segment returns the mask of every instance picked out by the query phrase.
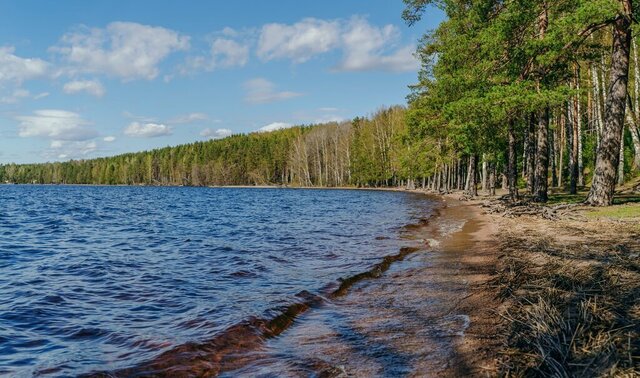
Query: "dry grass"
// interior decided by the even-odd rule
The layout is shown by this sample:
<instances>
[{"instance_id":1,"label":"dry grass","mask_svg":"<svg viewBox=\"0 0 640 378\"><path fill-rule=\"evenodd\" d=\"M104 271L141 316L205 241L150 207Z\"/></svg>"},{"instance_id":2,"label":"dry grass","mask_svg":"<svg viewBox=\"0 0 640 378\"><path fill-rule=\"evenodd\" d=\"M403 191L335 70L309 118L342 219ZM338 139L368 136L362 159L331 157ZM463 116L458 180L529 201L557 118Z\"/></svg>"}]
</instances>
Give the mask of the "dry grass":
<instances>
[{"instance_id":1,"label":"dry grass","mask_svg":"<svg viewBox=\"0 0 640 378\"><path fill-rule=\"evenodd\" d=\"M507 340L499 361L501 376L554 376L558 377L629 376L640 376L640 235L636 226L600 220L570 220L550 221L532 217L520 217L516 219L503 219L502 231L499 236L503 255L500 259L498 273L492 283L498 287L500 298L507 303L502 315L507 321Z\"/></svg>"}]
</instances>

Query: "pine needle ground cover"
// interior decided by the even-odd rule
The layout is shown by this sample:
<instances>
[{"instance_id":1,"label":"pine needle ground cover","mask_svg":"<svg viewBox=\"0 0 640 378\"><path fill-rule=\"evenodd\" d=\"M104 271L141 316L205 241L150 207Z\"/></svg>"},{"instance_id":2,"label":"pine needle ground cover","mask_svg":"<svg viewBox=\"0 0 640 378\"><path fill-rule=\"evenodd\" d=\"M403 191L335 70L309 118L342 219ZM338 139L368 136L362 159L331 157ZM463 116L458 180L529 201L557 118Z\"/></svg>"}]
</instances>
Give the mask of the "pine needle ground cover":
<instances>
[{"instance_id":1,"label":"pine needle ground cover","mask_svg":"<svg viewBox=\"0 0 640 378\"><path fill-rule=\"evenodd\" d=\"M500 299L507 302L500 314L505 320L505 345L499 356L501 376L640 376L640 230L632 220L638 216L639 207L635 204L606 209L616 214L595 213L592 209L576 209L571 219L552 221L529 216L500 220L502 228L498 236L501 253L496 276L492 282L498 290Z\"/></svg>"}]
</instances>

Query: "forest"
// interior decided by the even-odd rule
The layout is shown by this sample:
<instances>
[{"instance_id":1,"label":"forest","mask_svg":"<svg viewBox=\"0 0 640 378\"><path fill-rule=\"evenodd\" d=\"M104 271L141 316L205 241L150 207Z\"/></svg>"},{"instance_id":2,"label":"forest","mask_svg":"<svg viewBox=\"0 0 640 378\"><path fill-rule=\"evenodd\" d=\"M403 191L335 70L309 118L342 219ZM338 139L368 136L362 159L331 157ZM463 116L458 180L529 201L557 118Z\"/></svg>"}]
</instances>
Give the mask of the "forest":
<instances>
[{"instance_id":1,"label":"forest","mask_svg":"<svg viewBox=\"0 0 640 378\"><path fill-rule=\"evenodd\" d=\"M406 112L404 108L396 106L380 110L368 118L357 118L350 122L332 123L310 126L300 126L269 132L257 132L230 136L219 140L212 140L142 152L125 154L112 157L41 164L7 165L0 166L0 179L6 182L48 184L148 185L178 185L201 186L244 185L330 186L383 186L400 185L403 178L418 174L405 172L403 161L410 159L403 145L406 127L404 119Z\"/></svg>"},{"instance_id":2,"label":"forest","mask_svg":"<svg viewBox=\"0 0 640 378\"><path fill-rule=\"evenodd\" d=\"M585 201L592 205L611 205L616 187L636 178L640 170L640 71L635 21L640 7L629 0L564 0L556 1L526 0L514 2L449 0L445 1L405 0L404 21L413 26L432 5L442 9L448 18L434 30L425 33L416 52L422 63L416 84L410 87L407 105L383 108L370 115L339 123L304 125L281 130L235 135L226 138L104 158L40 164L0 165L1 182L52 184L165 185L269 185L335 187L351 186L364 187L398 186L428 188L435 191L464 190L470 195L477 195L479 187L493 194L499 185L515 200L524 194L539 202L546 202L551 188L561 188L575 195L582 188L590 190Z\"/></svg>"}]
</instances>

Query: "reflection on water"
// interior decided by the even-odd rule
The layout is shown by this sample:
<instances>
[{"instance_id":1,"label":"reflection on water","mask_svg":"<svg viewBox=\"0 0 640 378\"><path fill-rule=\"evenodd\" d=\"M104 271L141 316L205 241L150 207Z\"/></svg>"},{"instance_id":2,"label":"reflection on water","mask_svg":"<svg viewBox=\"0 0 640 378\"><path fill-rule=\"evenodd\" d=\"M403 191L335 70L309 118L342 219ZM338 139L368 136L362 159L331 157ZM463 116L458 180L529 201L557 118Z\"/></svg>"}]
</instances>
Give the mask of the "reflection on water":
<instances>
[{"instance_id":1,"label":"reflection on water","mask_svg":"<svg viewBox=\"0 0 640 378\"><path fill-rule=\"evenodd\" d=\"M316 354L306 346L316 344L313 334L325 341L327 348L334 345L324 329L346 335L346 340L371 340L371 353L393 356L366 333L379 326L394 329L392 324L377 323L366 316L393 316L376 311L385 291L363 295L360 304L356 295L330 296L340 285L338 279L352 277L385 261L383 256L397 254L403 246L419 244L402 225L423 223L436 205L422 196L403 193L317 190L98 187L31 186L0 186L0 334L0 374L27 376L34 374L73 375L101 371L126 374L159 361L188 362L200 361L202 372L247 373L307 359L305 353ZM391 282L396 264L386 274L372 272L380 286L377 290L402 290ZM192 367L165 363L164 375L192 375ZM369 290L365 280L350 283L350 292ZM425 254L412 253L402 256L409 265ZM224 361L207 359L216 354L234 362L222 369ZM309 358L311 371L322 370ZM175 357L181 351L191 356L187 359ZM290 370L294 376L306 370L297 368ZM287 355L285 344L297 353ZM299 313L295 327L287 328ZM401 308L389 303L389 310ZM397 318L397 330L404 320ZM457 317L446 320L457 324ZM330 362L329 369L340 369ZM309 338L295 336L301 332Z\"/></svg>"}]
</instances>

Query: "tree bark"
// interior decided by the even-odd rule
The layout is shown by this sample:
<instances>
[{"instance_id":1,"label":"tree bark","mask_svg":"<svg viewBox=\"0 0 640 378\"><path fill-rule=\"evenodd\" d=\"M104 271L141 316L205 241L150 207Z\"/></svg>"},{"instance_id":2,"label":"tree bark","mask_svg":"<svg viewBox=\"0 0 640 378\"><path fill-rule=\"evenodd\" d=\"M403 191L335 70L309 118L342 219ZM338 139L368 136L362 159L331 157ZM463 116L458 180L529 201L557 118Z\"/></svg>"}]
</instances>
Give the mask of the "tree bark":
<instances>
[{"instance_id":1,"label":"tree bark","mask_svg":"<svg viewBox=\"0 0 640 378\"><path fill-rule=\"evenodd\" d=\"M619 159L617 175L617 184L621 186L624 184L624 128L623 126L621 141L620 139L620 144Z\"/></svg>"},{"instance_id":2,"label":"tree bark","mask_svg":"<svg viewBox=\"0 0 640 378\"><path fill-rule=\"evenodd\" d=\"M632 137L635 152L633 165L635 169L640 169L640 133L639 131L640 127L637 121L637 116L640 111L640 67L638 63L638 54L637 50L636 39L632 38L634 66L634 107L630 107L630 98L628 97L629 102L628 105L630 112L635 117L633 123L629 127Z\"/></svg>"},{"instance_id":3,"label":"tree bark","mask_svg":"<svg viewBox=\"0 0 640 378\"><path fill-rule=\"evenodd\" d=\"M570 175L570 194L576 194L579 181L579 173L580 165L579 161L580 153L580 140L579 142L580 135L579 130L580 126L579 121L579 111L578 113L579 105L578 106L579 100L577 97L573 100L574 104L572 121L571 128L572 126L571 137L572 138L571 145L571 162L570 166L571 170Z\"/></svg>"},{"instance_id":4,"label":"tree bark","mask_svg":"<svg viewBox=\"0 0 640 378\"><path fill-rule=\"evenodd\" d=\"M558 130L558 137L559 135L558 142L558 162L557 166L558 170L558 186L561 187L564 185L564 160L565 140L566 136L565 129L567 121L567 116L566 118L564 112L561 113L560 124Z\"/></svg>"},{"instance_id":5,"label":"tree bark","mask_svg":"<svg viewBox=\"0 0 640 378\"><path fill-rule=\"evenodd\" d=\"M575 115L576 121L576 137L577 143L577 185L582 186L584 185L583 163L582 140L582 116L580 98L580 69L579 64L576 68L576 75L575 79L576 83L576 88L578 92L578 95L576 95L576 111Z\"/></svg>"},{"instance_id":6,"label":"tree bark","mask_svg":"<svg viewBox=\"0 0 640 378\"><path fill-rule=\"evenodd\" d=\"M495 162L493 162L488 165L490 165L489 170L489 195L494 196L495 196L496 182L496 166Z\"/></svg>"},{"instance_id":7,"label":"tree bark","mask_svg":"<svg viewBox=\"0 0 640 378\"><path fill-rule=\"evenodd\" d=\"M538 118L537 131L536 129L537 137L535 175L535 186L534 201L539 202L546 202L548 199L548 182L549 150L548 136L549 124L549 109L547 108L540 112Z\"/></svg>"},{"instance_id":8,"label":"tree bark","mask_svg":"<svg viewBox=\"0 0 640 378\"><path fill-rule=\"evenodd\" d=\"M616 181L616 171L619 161L619 152L625 115L628 79L631 38L631 11L632 7L631 0L623 0L625 14L619 15L614 24L613 39L613 46L611 64L610 81L605 109L605 122L601 142L597 152L595 169L590 192L585 202L593 206L607 206L612 205Z\"/></svg>"},{"instance_id":9,"label":"tree bark","mask_svg":"<svg viewBox=\"0 0 640 378\"><path fill-rule=\"evenodd\" d=\"M477 154L471 154L469 158L469 163L467 179L466 194L474 197L478 195L477 190L477 174L476 170L477 162Z\"/></svg>"},{"instance_id":10,"label":"tree bark","mask_svg":"<svg viewBox=\"0 0 640 378\"><path fill-rule=\"evenodd\" d=\"M551 172L552 176L551 181L551 187L558 187L557 162L557 151L556 140L554 132L550 132L549 137L550 135L550 156Z\"/></svg>"},{"instance_id":11,"label":"tree bark","mask_svg":"<svg viewBox=\"0 0 640 378\"><path fill-rule=\"evenodd\" d=\"M512 201L517 201L519 197L518 193L517 184L517 162L516 141L516 137L515 126L512 120L509 125L508 136L508 164L507 172L508 184L509 196Z\"/></svg>"},{"instance_id":12,"label":"tree bark","mask_svg":"<svg viewBox=\"0 0 640 378\"><path fill-rule=\"evenodd\" d=\"M536 194L535 193L536 163L537 135L536 128L536 118L535 114L531 114L529 121L528 128L528 139L526 143L526 162L524 165L524 169L526 169L527 188L527 192L532 195Z\"/></svg>"},{"instance_id":13,"label":"tree bark","mask_svg":"<svg viewBox=\"0 0 640 378\"><path fill-rule=\"evenodd\" d=\"M572 98L567 104L567 115L564 133L565 139L565 143L564 147L566 148L568 156L568 168L567 173L569 180L569 189L570 193L575 194L576 191L572 192L574 173L574 167L575 163L573 146L574 120L574 108L575 102Z\"/></svg>"},{"instance_id":14,"label":"tree bark","mask_svg":"<svg viewBox=\"0 0 640 378\"><path fill-rule=\"evenodd\" d=\"M592 71L593 90L594 112L594 121L596 125L596 144L599 145L602 132L601 131L604 123L601 104L601 96L599 75L598 75L596 66L594 64L591 69Z\"/></svg>"},{"instance_id":15,"label":"tree bark","mask_svg":"<svg viewBox=\"0 0 640 378\"><path fill-rule=\"evenodd\" d=\"M486 158L485 154L482 154L482 178L481 182L483 191L486 191L488 187L488 170Z\"/></svg>"}]
</instances>

